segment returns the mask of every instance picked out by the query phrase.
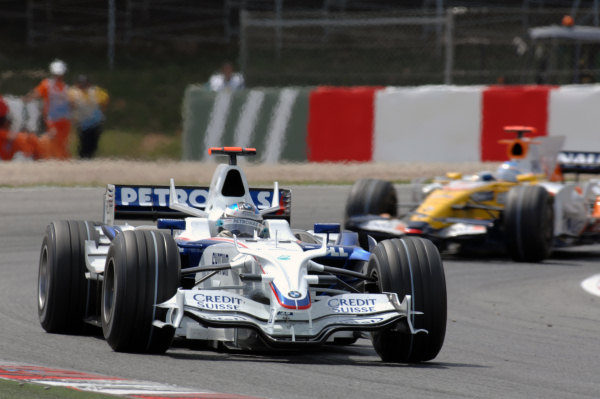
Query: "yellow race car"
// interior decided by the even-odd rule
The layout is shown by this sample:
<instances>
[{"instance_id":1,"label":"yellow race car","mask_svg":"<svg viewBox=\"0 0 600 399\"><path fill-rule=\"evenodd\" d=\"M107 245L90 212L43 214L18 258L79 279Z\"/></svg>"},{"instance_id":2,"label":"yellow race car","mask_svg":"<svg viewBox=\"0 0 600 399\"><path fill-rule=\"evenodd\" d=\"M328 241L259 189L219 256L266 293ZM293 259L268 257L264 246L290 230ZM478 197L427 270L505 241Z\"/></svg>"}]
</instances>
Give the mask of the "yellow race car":
<instances>
[{"instance_id":1,"label":"yellow race car","mask_svg":"<svg viewBox=\"0 0 600 399\"><path fill-rule=\"evenodd\" d=\"M548 257L552 248L600 241L600 180L589 180L582 185L577 182L564 183L561 171L581 173L600 173L600 153L559 152L564 137L524 138L525 134L533 132L533 128L521 126L507 126L504 131L516 134L516 138L505 140L510 160L501 164L495 172L483 172L468 176L452 173L421 187L417 206L399 218L396 190L390 182L372 179L363 179L355 183L347 200L345 212L345 228L359 232L363 245L367 246L380 239L409 235L416 235L428 238L442 249L453 243L480 248L488 245L505 248L513 259L519 261L538 262Z\"/></svg>"}]
</instances>

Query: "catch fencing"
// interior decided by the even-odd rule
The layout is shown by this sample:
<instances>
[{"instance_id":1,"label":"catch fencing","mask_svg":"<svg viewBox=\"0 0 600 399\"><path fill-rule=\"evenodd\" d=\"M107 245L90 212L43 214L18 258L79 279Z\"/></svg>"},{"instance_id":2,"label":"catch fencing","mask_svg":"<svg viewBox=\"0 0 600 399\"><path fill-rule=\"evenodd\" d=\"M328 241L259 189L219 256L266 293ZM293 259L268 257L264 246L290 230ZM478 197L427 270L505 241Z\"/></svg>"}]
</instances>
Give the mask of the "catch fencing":
<instances>
[{"instance_id":1,"label":"catch fencing","mask_svg":"<svg viewBox=\"0 0 600 399\"><path fill-rule=\"evenodd\" d=\"M242 11L240 19L240 63L249 85L325 84L338 85L368 85L379 84L400 86L430 84L551 83L576 83L584 77L595 80L600 77L600 63L597 59L600 40L593 42L551 38L534 40L530 34L530 28L560 24L563 16L572 13L574 9L518 8L467 8L447 8L443 13L413 10L342 14L297 12L278 13ZM585 24L598 23L597 12L591 13L587 10L579 13L575 22Z\"/></svg>"},{"instance_id":2,"label":"catch fencing","mask_svg":"<svg viewBox=\"0 0 600 399\"><path fill-rule=\"evenodd\" d=\"M380 84L389 84L400 79L409 79L415 82L442 81L450 63L447 58L451 56L450 43L445 39L453 36L444 30L453 27L448 18L431 15L409 15L405 12L385 13L362 13L340 16L326 14L302 13L287 14L283 17L270 13L253 13L242 11L240 19L240 66L249 84L277 86L290 82L297 84L347 84L351 81L353 85Z\"/></svg>"},{"instance_id":3,"label":"catch fencing","mask_svg":"<svg viewBox=\"0 0 600 399\"><path fill-rule=\"evenodd\" d=\"M599 1L547 2L523 0L521 7L498 7L499 1L488 7L443 7L452 2L436 1L436 7L429 7L434 1L424 1L422 8L409 8L405 3L394 5L390 2L356 1L346 7L334 7L334 1L308 3L276 1L258 0L193 1L187 0L110 0L103 2L96 0L28 0L26 5L7 15L25 19L26 35L29 44L76 42L82 44L107 45L108 66L113 66L116 51L131 48L150 48L165 46L170 52L190 55L221 45L230 55L239 43L239 62L249 86L328 85L392 85L525 83L565 84L600 80L599 39L582 41L555 38L533 39L529 32L533 27L560 25L563 15L572 15L576 25L600 26ZM558 4L565 8L549 8Z\"/></svg>"}]
</instances>

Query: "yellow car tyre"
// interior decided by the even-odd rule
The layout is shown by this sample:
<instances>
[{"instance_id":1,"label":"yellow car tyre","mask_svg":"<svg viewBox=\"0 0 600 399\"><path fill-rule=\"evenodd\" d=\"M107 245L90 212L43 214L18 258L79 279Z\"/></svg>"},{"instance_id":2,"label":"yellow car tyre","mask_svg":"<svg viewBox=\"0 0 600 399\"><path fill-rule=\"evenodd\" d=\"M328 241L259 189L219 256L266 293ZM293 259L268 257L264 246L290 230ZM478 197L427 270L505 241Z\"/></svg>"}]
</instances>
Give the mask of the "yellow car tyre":
<instances>
[{"instance_id":1,"label":"yellow car tyre","mask_svg":"<svg viewBox=\"0 0 600 399\"><path fill-rule=\"evenodd\" d=\"M410 316L414 329L425 329L428 333L422 332L412 334L407 323L403 321L385 330L372 333L373 346L383 361L414 363L431 360L436 357L442 347L445 336L447 316L447 303L445 277L442 261L438 250L431 241L417 237L407 237L399 239L392 239L381 241L372 252L367 269L367 274L375 279L376 284L369 289L378 292L392 292L397 294L401 302L407 294L412 296L412 310L424 313Z\"/></svg>"},{"instance_id":2,"label":"yellow car tyre","mask_svg":"<svg viewBox=\"0 0 600 399\"><path fill-rule=\"evenodd\" d=\"M388 217L396 217L398 208L396 191L392 183L383 180L373 179L360 179L354 183L346 202L344 217L344 226L353 230L348 221L354 216L371 215L384 215ZM369 248L368 238L366 233L362 232L359 235L359 245L364 248Z\"/></svg>"},{"instance_id":3,"label":"yellow car tyre","mask_svg":"<svg viewBox=\"0 0 600 399\"><path fill-rule=\"evenodd\" d=\"M352 216L372 214L374 215L387 214L390 216L397 216L397 198L395 189L391 182L375 179L362 179L355 182L347 199L345 210L345 220Z\"/></svg>"},{"instance_id":4,"label":"yellow car tyre","mask_svg":"<svg viewBox=\"0 0 600 399\"><path fill-rule=\"evenodd\" d=\"M553 205L553 199L544 187L533 185L514 186L508 194L503 217L504 231L506 238L507 251L513 260L521 262L540 262L549 256L552 248L554 216Z\"/></svg>"}]
</instances>

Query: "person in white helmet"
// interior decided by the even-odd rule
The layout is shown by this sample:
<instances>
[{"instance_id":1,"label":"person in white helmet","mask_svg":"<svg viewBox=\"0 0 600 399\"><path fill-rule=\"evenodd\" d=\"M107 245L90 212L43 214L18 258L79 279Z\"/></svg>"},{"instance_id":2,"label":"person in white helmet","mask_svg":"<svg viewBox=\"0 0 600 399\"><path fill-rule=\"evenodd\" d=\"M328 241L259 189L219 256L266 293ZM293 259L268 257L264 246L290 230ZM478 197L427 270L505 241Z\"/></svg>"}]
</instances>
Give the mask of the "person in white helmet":
<instances>
[{"instance_id":1,"label":"person in white helmet","mask_svg":"<svg viewBox=\"0 0 600 399\"><path fill-rule=\"evenodd\" d=\"M68 141L71 128L70 116L71 110L68 92L68 87L64 80L64 76L67 71L67 66L65 62L56 58L49 66L50 77L45 79L26 96L26 101L38 98L43 100L44 108L44 115L47 127L49 138L49 142L46 156L54 158L65 159L70 157L68 146Z\"/></svg>"}]
</instances>

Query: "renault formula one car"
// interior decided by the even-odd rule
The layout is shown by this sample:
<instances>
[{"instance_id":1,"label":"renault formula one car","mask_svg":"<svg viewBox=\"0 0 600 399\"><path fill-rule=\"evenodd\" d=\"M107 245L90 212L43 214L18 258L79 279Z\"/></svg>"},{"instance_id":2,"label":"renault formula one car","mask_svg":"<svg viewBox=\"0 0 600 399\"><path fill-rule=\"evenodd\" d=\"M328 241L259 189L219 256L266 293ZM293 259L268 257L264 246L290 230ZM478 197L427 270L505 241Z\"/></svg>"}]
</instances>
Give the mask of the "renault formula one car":
<instances>
[{"instance_id":1,"label":"renault formula one car","mask_svg":"<svg viewBox=\"0 0 600 399\"><path fill-rule=\"evenodd\" d=\"M548 137L532 139L522 137L535 129L521 126L509 126L504 130L517 133L517 138L503 141L508 147L509 161L502 164L495 173L486 172L464 177L457 173L448 173L447 178L439 178L429 185L415 187L418 206L399 219L396 193L392 183L367 178L356 182L347 200L345 215L345 228L359 232L363 242L368 235L380 240L410 235L430 238L442 250L453 242L468 248L483 247L505 248L514 260L533 262L544 260L553 248L600 242L600 180L589 180L583 183L563 181L561 173L600 173L600 154L588 152L559 152L564 137Z\"/></svg>"},{"instance_id":2,"label":"renault formula one car","mask_svg":"<svg viewBox=\"0 0 600 399\"><path fill-rule=\"evenodd\" d=\"M109 186L105 198L104 222L62 221L50 223L43 241L39 266L38 307L41 325L48 332L66 333L81 331L85 325L101 326L105 338L115 351L160 353L168 349L174 337L206 341L232 349L275 348L297 348L329 342L350 344L369 333L376 351L384 361L418 362L434 359L442 347L446 325L446 291L443 267L437 248L428 240L413 237L369 242L367 248L360 248L356 232L340 231L340 224L316 224L311 232L290 229L291 192L286 190L249 188L243 172L236 162L237 156L254 155L255 149L225 147L210 149L209 153L230 156L230 163L217 166L210 187L176 188L172 179L169 187ZM121 218L134 219L159 217L156 226L115 225L113 220Z\"/></svg>"}]
</instances>

